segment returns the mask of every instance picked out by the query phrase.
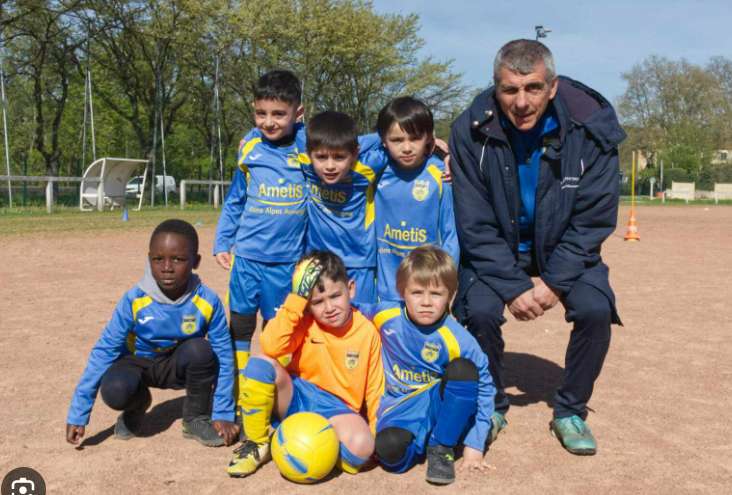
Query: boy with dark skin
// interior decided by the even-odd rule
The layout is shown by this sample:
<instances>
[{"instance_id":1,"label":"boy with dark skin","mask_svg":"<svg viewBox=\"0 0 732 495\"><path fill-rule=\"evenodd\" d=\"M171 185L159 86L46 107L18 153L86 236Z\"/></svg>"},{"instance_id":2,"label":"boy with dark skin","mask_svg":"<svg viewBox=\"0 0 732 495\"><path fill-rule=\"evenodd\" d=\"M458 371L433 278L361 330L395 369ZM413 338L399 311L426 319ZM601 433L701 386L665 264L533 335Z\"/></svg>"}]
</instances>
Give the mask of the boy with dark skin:
<instances>
[{"instance_id":1,"label":"boy with dark skin","mask_svg":"<svg viewBox=\"0 0 732 495\"><path fill-rule=\"evenodd\" d=\"M189 223L178 220L168 220L158 226L151 238L148 257L149 266L144 278L122 298L110 322L92 351L87 367L75 392L67 420L66 440L76 446L83 437L97 392L101 389L102 398L111 408L123 411L115 427L115 438L127 440L139 434L145 412L152 402L149 388L185 388L187 393L183 408L183 437L197 440L205 446L230 445L236 441L240 429L234 424L233 381L233 352L223 307L217 296L192 273L200 264L197 233ZM212 392L214 396L213 415L209 417L207 411Z\"/></svg>"}]
</instances>

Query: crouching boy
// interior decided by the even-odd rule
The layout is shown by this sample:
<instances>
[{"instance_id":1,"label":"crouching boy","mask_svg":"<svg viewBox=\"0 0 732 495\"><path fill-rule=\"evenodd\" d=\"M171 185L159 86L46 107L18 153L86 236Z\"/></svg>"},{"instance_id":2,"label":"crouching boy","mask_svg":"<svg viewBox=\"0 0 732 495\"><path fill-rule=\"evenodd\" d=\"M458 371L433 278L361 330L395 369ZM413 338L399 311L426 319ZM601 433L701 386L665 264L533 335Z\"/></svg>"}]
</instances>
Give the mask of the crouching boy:
<instances>
[{"instance_id":1,"label":"crouching boy","mask_svg":"<svg viewBox=\"0 0 732 495\"><path fill-rule=\"evenodd\" d=\"M382 340L386 385L377 414L376 437L376 453L385 469L398 473L406 471L426 454L428 465L426 481L437 484L449 484L455 480L454 449L461 442L465 447L459 472L481 471L486 474L487 466L483 460L483 453L491 426L495 392L486 357L473 337L449 315L447 309L457 287L457 274L454 261L444 250L433 246L424 246L413 249L400 265L396 273L397 291L404 301L381 303L373 305L356 304L357 308L377 326Z\"/></svg>"},{"instance_id":2,"label":"crouching boy","mask_svg":"<svg viewBox=\"0 0 732 495\"><path fill-rule=\"evenodd\" d=\"M156 228L150 240L145 277L122 297L111 320L92 350L85 370L73 396L67 419L66 436L68 442L76 446L84 435L97 394L101 387L102 400L112 409L123 411L114 428L115 437L126 441L140 433L144 415L153 400L149 388L185 389L182 430L184 438L198 440L202 445L214 447L235 442L239 429L234 425L233 378L233 352L224 309L217 295L202 283L192 270L197 268L201 258L198 252L198 236L193 226L183 220L167 220ZM209 417L208 410L212 392L214 396L213 413Z\"/></svg>"}]
</instances>

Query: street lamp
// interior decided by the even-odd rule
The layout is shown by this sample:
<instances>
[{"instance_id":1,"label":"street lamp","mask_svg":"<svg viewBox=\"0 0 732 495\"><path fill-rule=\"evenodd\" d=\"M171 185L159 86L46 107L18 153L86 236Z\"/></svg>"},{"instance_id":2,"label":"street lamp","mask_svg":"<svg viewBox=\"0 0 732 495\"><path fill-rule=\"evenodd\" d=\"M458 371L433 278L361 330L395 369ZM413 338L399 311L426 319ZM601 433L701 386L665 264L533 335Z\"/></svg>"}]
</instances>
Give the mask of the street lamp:
<instances>
[{"instance_id":1,"label":"street lamp","mask_svg":"<svg viewBox=\"0 0 732 495\"><path fill-rule=\"evenodd\" d=\"M536 34L536 41L538 41L540 37L541 38L546 38L547 34L551 32L551 30L546 29L541 25L537 25L535 26Z\"/></svg>"}]
</instances>

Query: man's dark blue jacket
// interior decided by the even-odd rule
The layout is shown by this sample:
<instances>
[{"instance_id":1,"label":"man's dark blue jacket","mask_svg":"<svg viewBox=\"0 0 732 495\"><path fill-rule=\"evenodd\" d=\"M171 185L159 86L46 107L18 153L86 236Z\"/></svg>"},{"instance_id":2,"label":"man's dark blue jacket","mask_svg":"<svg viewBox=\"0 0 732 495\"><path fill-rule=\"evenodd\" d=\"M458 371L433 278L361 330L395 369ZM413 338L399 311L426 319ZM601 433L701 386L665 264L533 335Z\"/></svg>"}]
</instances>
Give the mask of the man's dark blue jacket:
<instances>
[{"instance_id":1,"label":"man's dark blue jacket","mask_svg":"<svg viewBox=\"0 0 732 495\"><path fill-rule=\"evenodd\" d=\"M608 267L601 262L601 244L616 228L619 194L619 164L617 146L626 136L610 103L598 93L577 81L560 76L556 96L548 105L554 105L560 130L558 137L548 144L540 160L535 216L535 253L541 278L551 287L568 293L579 278L601 290L615 307L615 299L608 280ZM455 214L461 251L460 293L464 293L476 279L481 279L506 302L534 287L528 275L517 266L521 204L518 174L510 139L500 123L500 108L492 87L476 97L471 106L458 117L453 124L449 142L454 189Z\"/></svg>"}]
</instances>

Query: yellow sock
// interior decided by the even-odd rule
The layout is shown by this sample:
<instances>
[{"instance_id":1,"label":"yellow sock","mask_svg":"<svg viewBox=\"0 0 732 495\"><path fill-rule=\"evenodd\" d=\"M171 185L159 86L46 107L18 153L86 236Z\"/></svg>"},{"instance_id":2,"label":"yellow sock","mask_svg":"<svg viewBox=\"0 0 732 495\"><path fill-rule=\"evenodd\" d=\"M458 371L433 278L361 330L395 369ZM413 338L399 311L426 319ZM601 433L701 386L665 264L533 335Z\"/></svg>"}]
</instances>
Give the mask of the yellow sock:
<instances>
[{"instance_id":1,"label":"yellow sock","mask_svg":"<svg viewBox=\"0 0 732 495\"><path fill-rule=\"evenodd\" d=\"M273 366L268 362L262 359L255 358L250 360L244 374L240 393L244 430L249 439L258 443L264 443L269 441L269 431L275 396L275 371Z\"/></svg>"},{"instance_id":2,"label":"yellow sock","mask_svg":"<svg viewBox=\"0 0 732 495\"><path fill-rule=\"evenodd\" d=\"M363 466L356 467L352 466L341 457L339 457L336 463L336 467L340 470L346 473L354 475L359 473Z\"/></svg>"},{"instance_id":3,"label":"yellow sock","mask_svg":"<svg viewBox=\"0 0 732 495\"><path fill-rule=\"evenodd\" d=\"M236 413L240 415L240 409L242 405L241 400L241 390L243 390L243 384L245 379L243 375L243 371L246 367L250 356L250 351L236 350L235 353L235 372L236 378L234 382L234 397L236 401Z\"/></svg>"}]
</instances>

